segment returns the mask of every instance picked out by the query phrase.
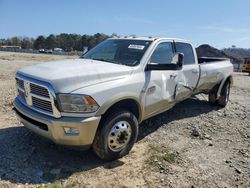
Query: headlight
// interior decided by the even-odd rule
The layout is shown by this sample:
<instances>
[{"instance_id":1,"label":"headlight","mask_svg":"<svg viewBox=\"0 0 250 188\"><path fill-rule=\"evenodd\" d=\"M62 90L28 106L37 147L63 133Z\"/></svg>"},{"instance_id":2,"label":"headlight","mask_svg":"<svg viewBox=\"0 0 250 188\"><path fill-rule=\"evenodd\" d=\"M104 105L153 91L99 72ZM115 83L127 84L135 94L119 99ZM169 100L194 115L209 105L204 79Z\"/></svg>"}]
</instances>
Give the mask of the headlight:
<instances>
[{"instance_id":1,"label":"headlight","mask_svg":"<svg viewBox=\"0 0 250 188\"><path fill-rule=\"evenodd\" d=\"M76 112L89 113L94 112L98 110L99 106L93 98L87 95L69 94L58 94L59 98L61 111L66 112Z\"/></svg>"}]
</instances>

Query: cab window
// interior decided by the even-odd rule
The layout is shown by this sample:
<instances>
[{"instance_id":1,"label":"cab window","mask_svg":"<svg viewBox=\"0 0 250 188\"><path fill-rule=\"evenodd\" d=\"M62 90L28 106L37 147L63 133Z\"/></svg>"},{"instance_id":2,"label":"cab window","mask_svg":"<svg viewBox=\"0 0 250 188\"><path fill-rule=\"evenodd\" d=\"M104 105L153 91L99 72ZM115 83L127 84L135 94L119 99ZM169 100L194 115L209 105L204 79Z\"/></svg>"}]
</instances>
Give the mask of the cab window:
<instances>
[{"instance_id":1,"label":"cab window","mask_svg":"<svg viewBox=\"0 0 250 188\"><path fill-rule=\"evenodd\" d=\"M171 42L162 42L164 43L160 43L156 48L153 53L151 57L151 61L152 63L163 64L170 64L172 63L172 59L174 55L172 44Z\"/></svg>"},{"instance_id":2,"label":"cab window","mask_svg":"<svg viewBox=\"0 0 250 188\"><path fill-rule=\"evenodd\" d=\"M192 46L191 45L187 43L183 43L177 42L176 44L175 42L176 51L179 53L183 53L184 55L184 65L195 64L195 60Z\"/></svg>"}]
</instances>

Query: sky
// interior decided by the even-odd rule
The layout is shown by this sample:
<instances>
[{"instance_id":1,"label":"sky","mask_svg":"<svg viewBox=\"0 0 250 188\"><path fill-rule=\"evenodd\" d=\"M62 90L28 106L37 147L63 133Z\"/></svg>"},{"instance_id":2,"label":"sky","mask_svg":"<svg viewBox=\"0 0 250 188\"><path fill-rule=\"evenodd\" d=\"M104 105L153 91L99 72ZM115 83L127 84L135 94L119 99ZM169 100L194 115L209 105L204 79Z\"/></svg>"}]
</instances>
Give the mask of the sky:
<instances>
[{"instance_id":1,"label":"sky","mask_svg":"<svg viewBox=\"0 0 250 188\"><path fill-rule=\"evenodd\" d=\"M233 45L244 48L250 48L250 0L143 0L128 0L124 1L114 0L41 0L0 0L0 38L6 38L16 36L36 37L40 35L48 36L50 34L71 33L82 34L90 34L101 33L110 34L115 33L119 35L127 35L134 34L138 36L172 37L190 40L196 46L206 43L218 48L230 47Z\"/></svg>"}]
</instances>

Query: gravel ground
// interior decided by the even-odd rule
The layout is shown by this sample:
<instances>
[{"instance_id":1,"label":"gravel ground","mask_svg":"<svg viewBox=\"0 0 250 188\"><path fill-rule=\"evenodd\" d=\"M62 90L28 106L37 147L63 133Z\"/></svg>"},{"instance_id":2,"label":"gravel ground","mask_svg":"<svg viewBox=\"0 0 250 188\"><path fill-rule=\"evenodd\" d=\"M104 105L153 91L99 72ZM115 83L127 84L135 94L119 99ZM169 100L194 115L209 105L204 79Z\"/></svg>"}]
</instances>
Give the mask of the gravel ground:
<instances>
[{"instance_id":1,"label":"gravel ground","mask_svg":"<svg viewBox=\"0 0 250 188\"><path fill-rule=\"evenodd\" d=\"M12 110L12 104L15 94L15 86L14 75L15 71L24 66L45 61L72 58L68 56L57 56L0 52L0 125L0 187L250 187L250 77L244 74L234 74L234 85L231 90L230 102L226 108L220 108L208 104L206 95L199 95L180 103L170 110L144 122L140 126L140 132L138 141L128 156L114 162L104 162L98 159L91 150L87 151L77 151L58 146L34 134L22 126L17 120Z\"/></svg>"}]
</instances>

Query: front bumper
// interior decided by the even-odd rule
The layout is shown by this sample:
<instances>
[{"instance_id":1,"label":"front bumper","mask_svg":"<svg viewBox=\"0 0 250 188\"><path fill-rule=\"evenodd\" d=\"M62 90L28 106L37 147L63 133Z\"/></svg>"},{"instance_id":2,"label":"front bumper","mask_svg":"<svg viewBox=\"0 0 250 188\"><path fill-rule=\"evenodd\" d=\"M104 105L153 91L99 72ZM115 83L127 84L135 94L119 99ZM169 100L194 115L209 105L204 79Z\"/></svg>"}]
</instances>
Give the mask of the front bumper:
<instances>
[{"instance_id":1,"label":"front bumper","mask_svg":"<svg viewBox=\"0 0 250 188\"><path fill-rule=\"evenodd\" d=\"M92 145L99 122L101 117L79 118L81 117L62 117L57 119L35 111L29 108L24 105L16 98L14 102L15 110L17 117L19 118L23 125L39 135L49 139L58 144L70 146L75 146L84 148L88 148ZM75 135L69 135L65 133L64 128L65 127L79 128L79 134Z\"/></svg>"}]
</instances>

